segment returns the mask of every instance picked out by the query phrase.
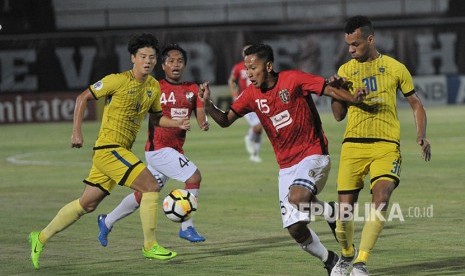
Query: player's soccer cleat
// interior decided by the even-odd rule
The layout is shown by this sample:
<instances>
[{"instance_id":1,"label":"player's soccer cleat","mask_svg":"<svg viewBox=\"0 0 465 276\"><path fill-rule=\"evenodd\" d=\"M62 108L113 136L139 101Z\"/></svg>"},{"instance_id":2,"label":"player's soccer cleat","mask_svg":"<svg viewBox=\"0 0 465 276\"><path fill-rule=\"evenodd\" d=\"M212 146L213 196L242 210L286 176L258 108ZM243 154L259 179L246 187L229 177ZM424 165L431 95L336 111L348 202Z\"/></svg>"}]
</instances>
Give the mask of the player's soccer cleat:
<instances>
[{"instance_id":1,"label":"player's soccer cleat","mask_svg":"<svg viewBox=\"0 0 465 276\"><path fill-rule=\"evenodd\" d=\"M356 262L358 263L353 264L353 268L350 274L350 276L369 276L369 273L367 268L365 264L361 262Z\"/></svg>"},{"instance_id":2,"label":"player's soccer cleat","mask_svg":"<svg viewBox=\"0 0 465 276\"><path fill-rule=\"evenodd\" d=\"M253 142L250 140L248 135L246 135L244 139L247 152L251 155L254 153L254 149Z\"/></svg>"},{"instance_id":3,"label":"player's soccer cleat","mask_svg":"<svg viewBox=\"0 0 465 276\"><path fill-rule=\"evenodd\" d=\"M337 263L339 259L339 257L336 253L332 251L328 251L328 257L326 261L324 263L324 267L327 271L329 276L330 274L331 276L331 272L333 268Z\"/></svg>"},{"instance_id":4,"label":"player's soccer cleat","mask_svg":"<svg viewBox=\"0 0 465 276\"><path fill-rule=\"evenodd\" d=\"M109 230L105 223L106 214L101 214L99 215L98 216L98 222L99 232L98 239L102 246L106 247L108 243L108 235L111 230L110 228Z\"/></svg>"},{"instance_id":5,"label":"player's soccer cleat","mask_svg":"<svg viewBox=\"0 0 465 276\"><path fill-rule=\"evenodd\" d=\"M183 231L182 229L180 230L179 235L180 238L185 239L191 242L201 242L205 241L205 237L202 236L198 234L194 227L190 226L185 230Z\"/></svg>"},{"instance_id":6,"label":"player's soccer cleat","mask_svg":"<svg viewBox=\"0 0 465 276\"><path fill-rule=\"evenodd\" d=\"M171 259L177 256L177 252L171 251L157 244L150 248L152 249L146 251L143 247L142 250L142 255L145 257L150 259L167 260Z\"/></svg>"},{"instance_id":7,"label":"player's soccer cleat","mask_svg":"<svg viewBox=\"0 0 465 276\"><path fill-rule=\"evenodd\" d=\"M338 208L338 204L336 202L330 201L332 202L328 202L332 209L331 213L330 218L327 219L327 222L329 226L336 241L337 243L338 241L336 234L336 208Z\"/></svg>"},{"instance_id":8,"label":"player's soccer cleat","mask_svg":"<svg viewBox=\"0 0 465 276\"><path fill-rule=\"evenodd\" d=\"M262 160L258 155L251 155L249 159L251 161L255 163L259 163L263 161Z\"/></svg>"},{"instance_id":9,"label":"player's soccer cleat","mask_svg":"<svg viewBox=\"0 0 465 276\"><path fill-rule=\"evenodd\" d=\"M30 245L31 245L31 258L33 265L35 269L39 269L39 259L44 247L44 245L40 242L39 237L39 233L41 232L31 232L28 237Z\"/></svg>"},{"instance_id":10,"label":"player's soccer cleat","mask_svg":"<svg viewBox=\"0 0 465 276\"><path fill-rule=\"evenodd\" d=\"M354 256L350 257L346 257L342 256L339 259L339 260L332 270L330 276L346 276L349 274L350 270L352 267L352 263L355 259L357 255L357 251L358 250L354 249Z\"/></svg>"}]
</instances>

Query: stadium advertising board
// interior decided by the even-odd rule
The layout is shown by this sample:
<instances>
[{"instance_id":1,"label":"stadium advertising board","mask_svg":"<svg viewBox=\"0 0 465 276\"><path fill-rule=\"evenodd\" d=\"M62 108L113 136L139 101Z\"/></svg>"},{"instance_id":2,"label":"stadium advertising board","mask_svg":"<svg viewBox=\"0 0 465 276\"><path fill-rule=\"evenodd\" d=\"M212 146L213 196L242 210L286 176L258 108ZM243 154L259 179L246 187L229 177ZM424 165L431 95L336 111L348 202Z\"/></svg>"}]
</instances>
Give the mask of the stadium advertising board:
<instances>
[{"instance_id":1,"label":"stadium advertising board","mask_svg":"<svg viewBox=\"0 0 465 276\"><path fill-rule=\"evenodd\" d=\"M35 108L39 108L41 98L50 99L55 97L61 101L61 109L66 102L62 93L81 91L107 74L126 70L131 67L126 45L127 41L134 32L91 32L72 34L51 34L38 37L31 36L19 37L12 36L0 38L0 123L18 123L23 122L72 120L63 113L46 113L44 104L44 115L37 114L33 116ZM179 43L188 53L188 62L183 79L201 82L208 80L212 85L226 85L231 68L241 57L241 50L244 42L257 41L267 43L273 47L275 54L275 66L277 71L294 68L328 77L335 73L339 65L348 60L347 47L340 32L333 31L312 33L299 31L215 30L215 31L200 28L187 30L143 30L147 32L153 32L161 41L161 46L173 42ZM404 63L414 76L417 88L426 105L461 104L465 102L464 90L465 61L459 50L465 48L465 42L459 31L441 30L423 27L415 29L379 29L376 34L377 48L384 54L395 57ZM30 96L38 101L35 107L21 105ZM159 78L163 77L160 63L155 70L155 76ZM317 105L328 106L327 99L318 99ZM220 95L222 102L229 95ZM30 114L21 114L30 108ZM51 108L58 103L50 102ZM404 104L400 98L400 106Z\"/></svg>"}]
</instances>

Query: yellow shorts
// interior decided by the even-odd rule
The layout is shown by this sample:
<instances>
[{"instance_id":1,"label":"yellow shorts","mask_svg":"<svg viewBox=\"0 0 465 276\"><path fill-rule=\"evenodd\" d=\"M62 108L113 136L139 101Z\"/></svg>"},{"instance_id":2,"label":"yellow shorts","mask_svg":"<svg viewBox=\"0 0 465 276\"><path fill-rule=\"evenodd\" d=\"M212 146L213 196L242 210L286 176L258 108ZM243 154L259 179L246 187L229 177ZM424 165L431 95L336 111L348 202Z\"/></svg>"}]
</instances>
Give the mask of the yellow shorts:
<instances>
[{"instance_id":1,"label":"yellow shorts","mask_svg":"<svg viewBox=\"0 0 465 276\"><path fill-rule=\"evenodd\" d=\"M127 186L129 187L137 177L146 167L144 163L133 153L129 150L118 146L103 146L94 148L93 159L93 163L88 177L83 182L89 185L98 187L107 194L114 188L116 184Z\"/></svg>"},{"instance_id":2,"label":"yellow shorts","mask_svg":"<svg viewBox=\"0 0 465 276\"><path fill-rule=\"evenodd\" d=\"M388 142L362 143L345 142L342 146L337 183L337 189L339 193L349 192L353 191L360 190L364 187L364 179L368 173L370 176L370 191L378 180L388 180L394 182L396 186L400 183L401 161L401 155L399 146L397 144Z\"/></svg>"}]
</instances>

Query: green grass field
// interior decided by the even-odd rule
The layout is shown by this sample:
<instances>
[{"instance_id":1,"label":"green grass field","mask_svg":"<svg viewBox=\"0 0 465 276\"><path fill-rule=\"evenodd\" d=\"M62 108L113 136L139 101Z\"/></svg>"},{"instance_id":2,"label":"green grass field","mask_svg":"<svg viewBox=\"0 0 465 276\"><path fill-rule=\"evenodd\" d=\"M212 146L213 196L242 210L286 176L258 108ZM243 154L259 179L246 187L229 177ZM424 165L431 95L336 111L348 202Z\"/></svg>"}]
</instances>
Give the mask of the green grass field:
<instances>
[{"instance_id":1,"label":"green grass field","mask_svg":"<svg viewBox=\"0 0 465 276\"><path fill-rule=\"evenodd\" d=\"M317 259L301 251L282 228L277 193L277 178L278 168L269 141L265 140L262 156L265 162L258 164L249 163L242 140L248 127L243 119L228 129L222 129L213 123L209 133L203 133L195 127L189 134L185 148L187 154L202 172L203 179L199 200L199 210L195 216L196 229L208 239L202 244L191 244L178 238L179 224L169 221L160 211L157 234L161 244L178 252L178 257L168 262L145 260L140 253L143 239L138 212L119 222L111 233L108 247L102 248L97 239L98 230L96 220L97 214L110 212L130 190L119 186L101 204L99 208L50 240L41 257L41 269L35 272L29 259L30 250L27 238L29 231L42 229L64 204L79 197L84 187L82 179L87 176L90 165L92 147L100 124L88 121L84 126L85 146L81 149L70 149L71 123L8 125L0 128L0 275L326 275L322 265ZM399 203L405 221L395 220L387 223L370 259L369 268L373 275L465 275L464 202L465 106L428 108L428 137L432 145L432 162L426 163L421 159L419 146L415 143L415 129L410 109L400 110L399 114L402 124L402 145L403 163L401 184L394 194L391 203ZM333 165L329 180L320 198L327 200L336 200L336 178L341 140L346 121L337 124L330 114L324 113L322 117L326 133L329 139ZM323 219L318 219L311 224L327 248L339 252L339 248ZM134 146L135 152L142 158L146 132L143 128ZM184 185L171 180L162 192L162 197L175 187ZM369 190L362 190L360 203L369 201ZM361 227L360 221L356 226L355 243L359 242Z\"/></svg>"}]
</instances>

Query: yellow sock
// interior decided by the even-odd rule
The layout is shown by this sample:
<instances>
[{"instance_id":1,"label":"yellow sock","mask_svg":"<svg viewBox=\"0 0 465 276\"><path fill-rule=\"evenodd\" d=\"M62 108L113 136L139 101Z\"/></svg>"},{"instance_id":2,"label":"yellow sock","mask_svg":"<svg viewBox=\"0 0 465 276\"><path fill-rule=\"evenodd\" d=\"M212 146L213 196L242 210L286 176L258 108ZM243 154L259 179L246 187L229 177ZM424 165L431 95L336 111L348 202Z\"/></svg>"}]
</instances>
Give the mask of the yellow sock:
<instances>
[{"instance_id":1,"label":"yellow sock","mask_svg":"<svg viewBox=\"0 0 465 276\"><path fill-rule=\"evenodd\" d=\"M87 213L85 211L79 203L79 199L78 199L71 202L64 206L59 210L57 214L47 226L40 232L39 236L39 240L43 245L53 236L57 233L65 229L71 225L76 221L83 215Z\"/></svg>"},{"instance_id":2,"label":"yellow sock","mask_svg":"<svg viewBox=\"0 0 465 276\"><path fill-rule=\"evenodd\" d=\"M372 208L370 211L370 218L365 222L361 237L360 250L358 255L354 263L361 262L366 263L371 251L374 247L379 236L384 226L385 220L386 211L381 211L381 212L377 210Z\"/></svg>"},{"instance_id":3,"label":"yellow sock","mask_svg":"<svg viewBox=\"0 0 465 276\"><path fill-rule=\"evenodd\" d=\"M144 246L145 250L148 250L154 246L157 242L155 233L157 221L157 208L159 193L157 192L148 192L142 194L142 198L140 204L140 215L144 236Z\"/></svg>"},{"instance_id":4,"label":"yellow sock","mask_svg":"<svg viewBox=\"0 0 465 276\"><path fill-rule=\"evenodd\" d=\"M336 234L338 241L341 246L342 250L342 255L346 257L350 257L354 255L355 251L354 250L353 244L354 230L354 221L352 220L347 221L347 220L342 221L338 219L336 222Z\"/></svg>"}]
</instances>

